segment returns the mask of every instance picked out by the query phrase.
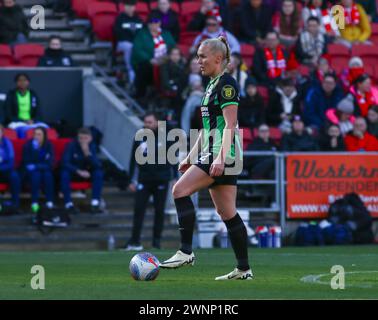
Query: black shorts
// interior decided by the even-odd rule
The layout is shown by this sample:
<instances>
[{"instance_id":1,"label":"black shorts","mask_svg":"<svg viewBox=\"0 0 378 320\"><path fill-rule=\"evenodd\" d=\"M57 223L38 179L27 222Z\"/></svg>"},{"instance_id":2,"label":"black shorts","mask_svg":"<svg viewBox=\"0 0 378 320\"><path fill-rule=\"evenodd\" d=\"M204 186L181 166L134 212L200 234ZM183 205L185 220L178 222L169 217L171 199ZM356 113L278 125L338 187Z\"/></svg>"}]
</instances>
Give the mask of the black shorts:
<instances>
[{"instance_id":1,"label":"black shorts","mask_svg":"<svg viewBox=\"0 0 378 320\"><path fill-rule=\"evenodd\" d=\"M207 153L205 154L200 154L198 157L197 163L194 165L201 169L207 174L210 176L210 168L214 158L213 153ZM231 175L223 173L221 176L214 177L210 177L216 181L214 183L209 186L209 188L211 188L217 185L237 185L238 175ZM230 168L234 166L231 164L225 164L225 167L229 167Z\"/></svg>"}]
</instances>

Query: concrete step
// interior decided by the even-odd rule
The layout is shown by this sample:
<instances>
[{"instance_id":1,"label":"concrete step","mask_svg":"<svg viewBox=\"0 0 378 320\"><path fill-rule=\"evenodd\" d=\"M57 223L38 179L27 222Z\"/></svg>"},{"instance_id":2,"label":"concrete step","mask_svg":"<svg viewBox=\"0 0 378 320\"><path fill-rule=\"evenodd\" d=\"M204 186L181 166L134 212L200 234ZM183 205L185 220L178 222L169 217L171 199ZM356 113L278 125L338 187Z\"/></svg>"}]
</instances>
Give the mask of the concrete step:
<instances>
[{"instance_id":1,"label":"concrete step","mask_svg":"<svg viewBox=\"0 0 378 320\"><path fill-rule=\"evenodd\" d=\"M45 20L45 30L52 31L56 31L56 33L58 33L65 30L67 31L71 31L72 29L68 24L67 20L66 19L58 18L49 18ZM29 27L31 19L29 19Z\"/></svg>"},{"instance_id":2,"label":"concrete step","mask_svg":"<svg viewBox=\"0 0 378 320\"><path fill-rule=\"evenodd\" d=\"M55 35L58 33L56 31L48 30L34 30L29 33L29 39L34 42L44 42L48 40L50 36ZM69 31L65 30L66 31L59 31L59 35L62 39L64 41L78 41L82 42L83 41L85 37L82 35L78 34L73 31Z\"/></svg>"},{"instance_id":3,"label":"concrete step","mask_svg":"<svg viewBox=\"0 0 378 320\"><path fill-rule=\"evenodd\" d=\"M34 16L35 14L36 13L32 13L31 10L32 6L27 6L29 7L23 7L23 11L26 17L30 18ZM52 18L54 17L54 13L52 9L50 8L44 7L45 11L44 9L45 18Z\"/></svg>"}]
</instances>

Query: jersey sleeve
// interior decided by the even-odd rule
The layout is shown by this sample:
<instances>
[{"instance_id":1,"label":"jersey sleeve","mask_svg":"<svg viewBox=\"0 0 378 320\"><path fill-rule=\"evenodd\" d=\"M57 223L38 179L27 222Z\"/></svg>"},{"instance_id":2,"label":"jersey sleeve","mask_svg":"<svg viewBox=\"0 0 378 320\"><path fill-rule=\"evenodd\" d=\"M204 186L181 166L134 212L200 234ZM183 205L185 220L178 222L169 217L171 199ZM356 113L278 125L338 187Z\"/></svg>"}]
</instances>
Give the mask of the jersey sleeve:
<instances>
[{"instance_id":1,"label":"jersey sleeve","mask_svg":"<svg viewBox=\"0 0 378 320\"><path fill-rule=\"evenodd\" d=\"M222 109L229 105L239 105L239 101L240 99L239 94L239 90L236 82L235 79L230 76L226 76L220 81L218 89L218 98L221 110Z\"/></svg>"}]
</instances>

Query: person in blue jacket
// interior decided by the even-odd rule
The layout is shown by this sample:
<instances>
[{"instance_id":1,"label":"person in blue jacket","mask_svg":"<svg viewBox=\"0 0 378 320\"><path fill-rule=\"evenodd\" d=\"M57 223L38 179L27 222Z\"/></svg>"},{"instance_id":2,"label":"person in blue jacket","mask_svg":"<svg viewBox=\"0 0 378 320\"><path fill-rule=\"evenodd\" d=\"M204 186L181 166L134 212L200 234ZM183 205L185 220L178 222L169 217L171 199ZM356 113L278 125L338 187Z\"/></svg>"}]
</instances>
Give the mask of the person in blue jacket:
<instances>
[{"instance_id":1,"label":"person in blue jacket","mask_svg":"<svg viewBox=\"0 0 378 320\"><path fill-rule=\"evenodd\" d=\"M32 200L31 208L34 213L38 212L40 208L39 203L39 190L43 187L46 199L46 208L51 209L53 208L54 193L54 179L53 175L54 153L52 144L47 138L47 133L45 128L41 127L37 127L34 131L33 138L26 142L23 148L23 156L22 161L24 174L28 182L30 183Z\"/></svg>"},{"instance_id":2,"label":"person in blue jacket","mask_svg":"<svg viewBox=\"0 0 378 320\"><path fill-rule=\"evenodd\" d=\"M74 206L71 197L70 181L83 181L90 180L92 183L92 189L91 212L96 213L101 212L100 206L101 194L103 182L103 173L101 163L96 154L96 146L93 141L91 131L87 128L81 128L78 132L77 138L67 145L63 154L61 176L61 190L64 196L65 208L72 213L77 213L78 211Z\"/></svg>"},{"instance_id":3,"label":"person in blue jacket","mask_svg":"<svg viewBox=\"0 0 378 320\"><path fill-rule=\"evenodd\" d=\"M12 197L11 202L9 206L12 211L17 212L19 205L20 183L20 179L18 174L14 167L15 155L13 145L9 139L3 136L3 127L4 126L0 125L0 182L9 184Z\"/></svg>"}]
</instances>

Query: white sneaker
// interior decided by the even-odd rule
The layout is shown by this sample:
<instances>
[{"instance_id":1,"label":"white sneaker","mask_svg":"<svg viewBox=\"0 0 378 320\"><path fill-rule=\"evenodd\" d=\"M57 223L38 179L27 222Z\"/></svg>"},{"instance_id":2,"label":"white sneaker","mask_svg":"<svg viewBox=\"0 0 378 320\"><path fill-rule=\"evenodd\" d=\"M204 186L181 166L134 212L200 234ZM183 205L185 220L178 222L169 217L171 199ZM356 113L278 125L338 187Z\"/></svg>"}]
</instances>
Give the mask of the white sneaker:
<instances>
[{"instance_id":1,"label":"white sneaker","mask_svg":"<svg viewBox=\"0 0 378 320\"><path fill-rule=\"evenodd\" d=\"M195 261L195 257L193 253L193 252L190 254L186 254L180 250L178 250L175 255L173 255L170 259L163 261L165 262L160 263L160 267L163 268L178 268L185 265L189 265L189 264L193 266Z\"/></svg>"},{"instance_id":2,"label":"white sneaker","mask_svg":"<svg viewBox=\"0 0 378 320\"><path fill-rule=\"evenodd\" d=\"M221 276L215 278L215 280L252 280L253 276L251 269L250 269L246 271L239 270L238 268L235 268L233 271L225 275Z\"/></svg>"},{"instance_id":3,"label":"white sneaker","mask_svg":"<svg viewBox=\"0 0 378 320\"><path fill-rule=\"evenodd\" d=\"M141 245L127 245L127 248L126 246L125 251L141 251L143 250L143 246Z\"/></svg>"}]
</instances>

